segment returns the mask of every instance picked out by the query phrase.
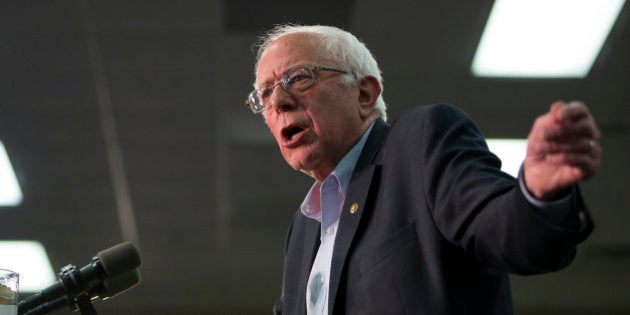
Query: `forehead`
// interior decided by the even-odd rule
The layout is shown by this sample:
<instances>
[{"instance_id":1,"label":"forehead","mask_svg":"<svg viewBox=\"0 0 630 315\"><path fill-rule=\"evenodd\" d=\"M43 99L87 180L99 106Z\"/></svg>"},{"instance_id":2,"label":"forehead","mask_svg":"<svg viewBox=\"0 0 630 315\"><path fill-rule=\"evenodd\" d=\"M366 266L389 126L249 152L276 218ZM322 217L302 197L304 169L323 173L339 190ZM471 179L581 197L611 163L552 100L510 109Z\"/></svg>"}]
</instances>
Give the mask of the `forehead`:
<instances>
[{"instance_id":1,"label":"forehead","mask_svg":"<svg viewBox=\"0 0 630 315\"><path fill-rule=\"evenodd\" d=\"M256 81L258 84L277 80L285 71L294 67L310 64L319 64L323 60L321 50L315 43L312 38L305 34L290 34L277 39L270 44L262 55L258 63L256 74Z\"/></svg>"}]
</instances>

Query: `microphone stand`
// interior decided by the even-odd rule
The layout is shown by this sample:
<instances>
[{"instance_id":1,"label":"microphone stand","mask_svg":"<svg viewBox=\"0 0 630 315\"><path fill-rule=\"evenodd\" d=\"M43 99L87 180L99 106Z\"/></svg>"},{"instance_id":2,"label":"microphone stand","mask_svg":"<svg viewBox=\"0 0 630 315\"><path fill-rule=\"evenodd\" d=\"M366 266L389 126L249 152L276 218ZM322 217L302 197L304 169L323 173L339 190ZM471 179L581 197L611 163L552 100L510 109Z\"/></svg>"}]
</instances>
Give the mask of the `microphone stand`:
<instances>
[{"instance_id":1,"label":"microphone stand","mask_svg":"<svg viewBox=\"0 0 630 315\"><path fill-rule=\"evenodd\" d=\"M91 302L91 299L88 292L83 292L73 297L66 296L50 302L45 302L45 303L34 308L26 311L19 311L18 315L36 315L49 314L56 311L65 306L69 306L70 310L74 312L75 311L79 310L82 315L97 315L97 313Z\"/></svg>"},{"instance_id":2,"label":"microphone stand","mask_svg":"<svg viewBox=\"0 0 630 315\"><path fill-rule=\"evenodd\" d=\"M97 315L96 311L91 302L90 296L87 292L83 292L77 296L72 300L73 302L73 311L79 310L81 314L82 315Z\"/></svg>"},{"instance_id":3,"label":"microphone stand","mask_svg":"<svg viewBox=\"0 0 630 315\"><path fill-rule=\"evenodd\" d=\"M96 311L92 304L88 292L81 292L81 288L85 287L85 283L84 283L79 270L75 265L67 265L60 270L59 278L68 292L69 292L71 297L70 304L73 311L79 310L82 315L97 315ZM95 257L94 260L98 258Z\"/></svg>"},{"instance_id":4,"label":"microphone stand","mask_svg":"<svg viewBox=\"0 0 630 315\"><path fill-rule=\"evenodd\" d=\"M79 310L82 315L96 315L96 312L91 302L90 295L86 292L81 292L81 289L85 287L85 285L78 267L71 265L67 265L59 272L59 277L67 291L73 296L70 301L73 311Z\"/></svg>"}]
</instances>

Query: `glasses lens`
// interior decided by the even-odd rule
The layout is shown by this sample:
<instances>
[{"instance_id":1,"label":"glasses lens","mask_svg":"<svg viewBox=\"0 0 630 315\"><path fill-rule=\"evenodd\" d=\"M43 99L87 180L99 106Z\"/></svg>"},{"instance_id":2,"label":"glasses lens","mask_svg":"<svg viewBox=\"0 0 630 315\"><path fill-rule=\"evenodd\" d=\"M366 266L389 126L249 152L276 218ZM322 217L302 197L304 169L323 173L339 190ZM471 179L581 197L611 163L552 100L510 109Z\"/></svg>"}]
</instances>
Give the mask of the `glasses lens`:
<instances>
[{"instance_id":1,"label":"glasses lens","mask_svg":"<svg viewBox=\"0 0 630 315\"><path fill-rule=\"evenodd\" d=\"M271 96L275 87L281 83L287 92L302 92L311 87L315 81L315 76L312 69L308 68L299 68L290 70L284 74L278 83L271 84L258 90L252 91L249 95L246 104L254 113L259 113L263 111L265 107L263 104L267 98Z\"/></svg>"},{"instance_id":2,"label":"glasses lens","mask_svg":"<svg viewBox=\"0 0 630 315\"><path fill-rule=\"evenodd\" d=\"M313 84L315 79L314 74L311 69L303 68L299 68L285 74L282 78L282 82L284 87L291 91L297 91L301 92L309 88Z\"/></svg>"},{"instance_id":3,"label":"glasses lens","mask_svg":"<svg viewBox=\"0 0 630 315\"><path fill-rule=\"evenodd\" d=\"M254 90L249 94L247 102L248 107L255 113L261 113L264 107L262 104L258 95L259 94L257 90Z\"/></svg>"}]
</instances>

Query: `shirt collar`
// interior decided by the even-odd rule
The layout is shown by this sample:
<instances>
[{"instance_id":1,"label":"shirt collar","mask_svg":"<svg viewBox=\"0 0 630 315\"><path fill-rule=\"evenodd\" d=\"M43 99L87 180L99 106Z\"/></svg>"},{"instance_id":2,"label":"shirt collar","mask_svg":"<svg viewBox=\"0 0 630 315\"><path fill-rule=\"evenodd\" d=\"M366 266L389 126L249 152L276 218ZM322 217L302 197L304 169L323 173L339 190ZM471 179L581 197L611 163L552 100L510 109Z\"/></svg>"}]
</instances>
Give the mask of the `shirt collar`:
<instances>
[{"instance_id":1,"label":"shirt collar","mask_svg":"<svg viewBox=\"0 0 630 315\"><path fill-rule=\"evenodd\" d=\"M337 165L331 174L321 183L316 181L307 194L300 208L302 213L306 216L321 222L322 211L320 202L321 198L321 190L322 184L332 180L337 181L337 182L341 189L342 198L339 200L344 200L355 167L368 136L374 124L374 122L364 133L361 138L342 159Z\"/></svg>"}]
</instances>

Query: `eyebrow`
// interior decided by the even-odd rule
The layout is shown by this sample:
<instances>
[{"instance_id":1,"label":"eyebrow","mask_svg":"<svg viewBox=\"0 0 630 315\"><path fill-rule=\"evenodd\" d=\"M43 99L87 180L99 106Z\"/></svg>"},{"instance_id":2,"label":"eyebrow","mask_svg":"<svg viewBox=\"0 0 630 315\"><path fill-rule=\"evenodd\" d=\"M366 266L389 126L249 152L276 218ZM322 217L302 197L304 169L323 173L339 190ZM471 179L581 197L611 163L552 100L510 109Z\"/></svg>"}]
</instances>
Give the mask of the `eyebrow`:
<instances>
[{"instance_id":1,"label":"eyebrow","mask_svg":"<svg viewBox=\"0 0 630 315\"><path fill-rule=\"evenodd\" d=\"M281 73L279 77L277 79L279 79L283 76L289 71L296 69L303 68L307 68L313 65L314 64L308 63L304 63L306 64L302 64L298 65L288 68L282 72ZM276 79L271 80L267 79L268 80L262 81L260 86L265 86L269 85L274 84ZM258 85L257 87L255 82L253 85L255 89L258 89Z\"/></svg>"},{"instance_id":2,"label":"eyebrow","mask_svg":"<svg viewBox=\"0 0 630 315\"><path fill-rule=\"evenodd\" d=\"M261 87L266 86L273 84L275 81L276 79L274 74L273 78L274 77L273 79L267 79L261 82L260 81L260 85L257 85L255 81L253 85L254 87L254 88L258 90L260 86ZM281 78L286 72L287 71L281 73L283 74L279 77Z\"/></svg>"}]
</instances>

